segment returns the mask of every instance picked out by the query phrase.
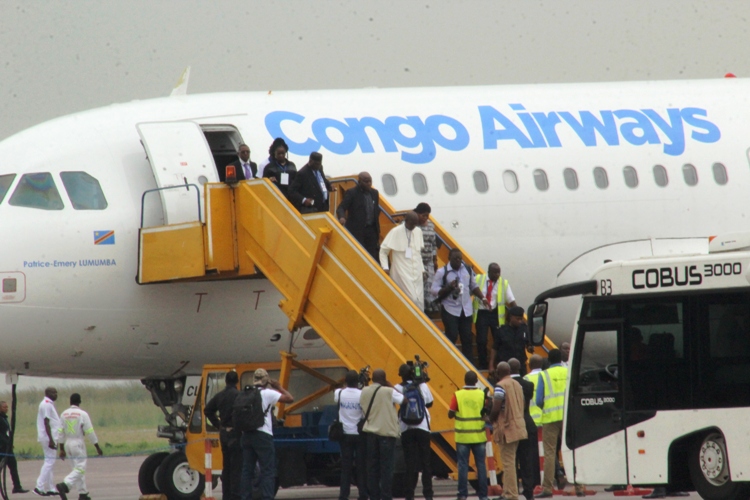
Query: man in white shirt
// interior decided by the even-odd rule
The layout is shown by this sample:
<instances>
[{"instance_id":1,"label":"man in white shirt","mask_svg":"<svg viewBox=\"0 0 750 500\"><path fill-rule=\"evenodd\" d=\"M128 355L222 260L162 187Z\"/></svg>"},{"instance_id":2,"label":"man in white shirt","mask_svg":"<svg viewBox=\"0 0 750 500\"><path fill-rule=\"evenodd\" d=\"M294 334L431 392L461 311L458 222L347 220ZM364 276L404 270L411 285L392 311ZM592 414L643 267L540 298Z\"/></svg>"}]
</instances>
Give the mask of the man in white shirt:
<instances>
[{"instance_id":1,"label":"man in white shirt","mask_svg":"<svg viewBox=\"0 0 750 500\"><path fill-rule=\"evenodd\" d=\"M419 383L419 389L425 408L425 416L421 423L414 425L405 424L401 419L401 412L399 412L399 420L402 446L404 454L406 473L406 500L413 500L420 470L422 474L423 493L425 500L432 500L433 494L431 463L430 428L430 416L428 408L432 406L434 399L429 388L426 383ZM413 367L407 364L402 364L399 370L399 375L402 379L402 383L394 385L394 389L400 393L404 394L407 387L413 383Z\"/></svg>"},{"instance_id":2,"label":"man in white shirt","mask_svg":"<svg viewBox=\"0 0 750 500\"><path fill-rule=\"evenodd\" d=\"M53 475L53 470L57 455L57 447L54 439L58 432L60 427L60 420L54 404L58 396L57 390L53 387L47 387L45 390L45 397L39 405L37 419L37 426L38 440L42 445L44 456L44 461L37 482L36 486L33 491L36 495L43 496L50 496L50 494L56 494Z\"/></svg>"},{"instance_id":3,"label":"man in white shirt","mask_svg":"<svg viewBox=\"0 0 750 500\"><path fill-rule=\"evenodd\" d=\"M253 481L256 463L260 466L260 482L259 487L262 500L272 500L275 495L275 479L276 474L275 453L272 422L273 418L273 407L277 402L288 403L294 402L292 395L276 380L271 379L265 369L259 368L254 372L253 385L260 387L263 407L265 414L264 425L256 430L248 432L243 432L241 441L243 450L243 468L241 482L242 500L253 500Z\"/></svg>"},{"instance_id":4,"label":"man in white shirt","mask_svg":"<svg viewBox=\"0 0 750 500\"><path fill-rule=\"evenodd\" d=\"M416 212L411 211L406 214L403 224L397 226L390 230L381 244L379 256L382 268L389 274L391 278L407 296L420 310L424 310L424 287L423 283L425 271L423 264L421 253L424 246L422 231L418 226L419 218ZM388 258L390 253L390 265Z\"/></svg>"},{"instance_id":5,"label":"man in white shirt","mask_svg":"<svg viewBox=\"0 0 750 500\"><path fill-rule=\"evenodd\" d=\"M99 456L104 454L98 443L98 439L95 433L88 413L80 408L81 397L77 392L70 396L71 407L63 412L60 416L62 424L58 432L60 457L63 461L68 455L72 462L72 471L62 482L57 484L57 490L62 500L66 500L71 487L76 487L79 492L79 500L91 500L88 494L85 478L87 455L85 440L86 437L95 447Z\"/></svg>"},{"instance_id":6,"label":"man in white shirt","mask_svg":"<svg viewBox=\"0 0 750 500\"><path fill-rule=\"evenodd\" d=\"M365 416L360 403L361 391L358 387L359 377L357 371L351 370L345 376L346 388L338 389L334 392L334 399L338 407L338 416L343 425L344 437L340 443L341 459L341 479L339 500L348 500L351 488L351 475L354 461L356 458L356 482L358 490L358 500L368 500L366 464L366 436L358 434L357 423Z\"/></svg>"},{"instance_id":7,"label":"man in white shirt","mask_svg":"<svg viewBox=\"0 0 750 500\"><path fill-rule=\"evenodd\" d=\"M517 305L508 281L501 276L501 269L498 263L491 263L486 274L477 275L475 281L486 298L487 302L475 298L473 302L473 319L475 326L478 361L477 368L482 369L492 368L493 364L488 361L488 336L487 331L491 330L493 345L498 335L500 327L505 324L506 314L506 309Z\"/></svg>"},{"instance_id":8,"label":"man in white shirt","mask_svg":"<svg viewBox=\"0 0 750 500\"><path fill-rule=\"evenodd\" d=\"M473 270L463 262L461 250L454 248L449 252L449 263L436 271L431 291L441 305L441 315L444 325L446 337L454 344L460 335L462 352L468 361L473 363L472 328L473 306L473 296L477 297L482 304L489 306L482 291L476 282Z\"/></svg>"}]
</instances>

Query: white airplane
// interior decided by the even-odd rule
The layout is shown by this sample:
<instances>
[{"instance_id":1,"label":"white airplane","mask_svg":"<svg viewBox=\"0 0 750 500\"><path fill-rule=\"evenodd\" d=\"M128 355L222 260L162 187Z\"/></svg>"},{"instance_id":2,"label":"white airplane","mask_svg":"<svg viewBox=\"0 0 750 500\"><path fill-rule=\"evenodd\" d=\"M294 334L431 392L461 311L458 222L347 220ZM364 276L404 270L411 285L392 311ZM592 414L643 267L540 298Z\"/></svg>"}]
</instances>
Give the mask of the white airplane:
<instances>
[{"instance_id":1,"label":"white airplane","mask_svg":"<svg viewBox=\"0 0 750 500\"><path fill-rule=\"evenodd\" d=\"M217 182L219 169L236 158L238 144L248 143L255 161L264 160L273 137L284 137L290 146L290 158L301 168L311 150L323 152L326 175L341 176L369 170L376 188L399 210L426 201L432 206L433 214L482 265L499 261L521 305L554 285L585 279L605 260L668 252L703 252L707 235L747 229L747 202L750 83L742 79L592 84L236 93L184 95L114 105L50 120L0 142L0 260L2 344L0 370L13 374L111 378L165 376L178 372L199 373L203 363L278 360L278 351L289 346L287 319L277 307L280 295L266 279L137 285L138 228L197 218L195 192L149 193L145 191L173 184ZM297 335L293 347L303 359L328 358L332 354L321 340ZM562 341L572 331L573 306L562 312L552 337ZM168 199L185 201L183 205L161 205Z\"/></svg>"}]
</instances>

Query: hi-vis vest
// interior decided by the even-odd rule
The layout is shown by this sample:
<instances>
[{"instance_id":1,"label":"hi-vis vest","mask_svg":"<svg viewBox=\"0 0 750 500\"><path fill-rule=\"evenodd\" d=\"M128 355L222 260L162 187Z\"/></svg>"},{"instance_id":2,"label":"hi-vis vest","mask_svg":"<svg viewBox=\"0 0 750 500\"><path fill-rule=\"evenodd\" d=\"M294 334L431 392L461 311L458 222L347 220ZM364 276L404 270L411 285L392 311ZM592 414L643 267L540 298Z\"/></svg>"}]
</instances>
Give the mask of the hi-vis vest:
<instances>
[{"instance_id":1,"label":"hi-vis vest","mask_svg":"<svg viewBox=\"0 0 750 500\"><path fill-rule=\"evenodd\" d=\"M456 443L469 444L483 443L487 441L485 429L485 423L481 413L484 406L485 398L483 389L461 389L455 393L458 406L458 410L455 415L455 439Z\"/></svg>"},{"instance_id":2,"label":"hi-vis vest","mask_svg":"<svg viewBox=\"0 0 750 500\"><path fill-rule=\"evenodd\" d=\"M500 277L497 284L498 288L497 293L497 304L499 325L501 326L505 324L505 310L506 312L505 298L508 285L508 281ZM486 291L486 286L485 286L488 276L487 274L482 274L475 277L475 281L477 285L484 294ZM476 323L478 313L481 302L477 297L473 297L473 321Z\"/></svg>"},{"instance_id":3,"label":"hi-vis vest","mask_svg":"<svg viewBox=\"0 0 750 500\"><path fill-rule=\"evenodd\" d=\"M541 422L543 424L555 422L563 420L563 413L565 389L568 372L568 368L561 366L553 366L541 372L539 376L544 378L544 405Z\"/></svg>"},{"instance_id":4,"label":"hi-vis vest","mask_svg":"<svg viewBox=\"0 0 750 500\"><path fill-rule=\"evenodd\" d=\"M542 425L542 417L543 411L536 403L536 393L538 378L542 372L537 372L532 374L528 374L523 377L524 379L533 383L534 387L533 396L530 401L529 410L531 416L535 423L538 427Z\"/></svg>"}]
</instances>

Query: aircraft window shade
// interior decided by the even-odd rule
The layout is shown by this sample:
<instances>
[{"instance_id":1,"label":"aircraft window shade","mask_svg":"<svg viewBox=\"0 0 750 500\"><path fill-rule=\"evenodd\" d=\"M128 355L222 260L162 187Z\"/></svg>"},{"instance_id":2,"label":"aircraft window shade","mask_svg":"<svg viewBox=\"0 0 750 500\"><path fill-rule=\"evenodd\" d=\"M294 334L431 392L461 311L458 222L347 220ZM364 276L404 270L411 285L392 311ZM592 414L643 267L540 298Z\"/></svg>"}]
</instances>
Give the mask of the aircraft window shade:
<instances>
[{"instance_id":1,"label":"aircraft window shade","mask_svg":"<svg viewBox=\"0 0 750 500\"><path fill-rule=\"evenodd\" d=\"M668 184L668 176L666 168L661 165L655 165L653 168L653 172L655 183L660 187L666 187Z\"/></svg>"},{"instance_id":2,"label":"aircraft window shade","mask_svg":"<svg viewBox=\"0 0 750 500\"><path fill-rule=\"evenodd\" d=\"M579 184L576 171L571 168L566 168L563 173L564 175L564 180L566 187L570 190L576 190L579 186Z\"/></svg>"},{"instance_id":3,"label":"aircraft window shade","mask_svg":"<svg viewBox=\"0 0 750 500\"><path fill-rule=\"evenodd\" d=\"M693 186L697 185L698 181L698 175L695 167L691 164L685 164L682 168L685 183L689 186Z\"/></svg>"},{"instance_id":4,"label":"aircraft window shade","mask_svg":"<svg viewBox=\"0 0 750 500\"><path fill-rule=\"evenodd\" d=\"M10 205L48 210L62 210L64 207L63 202L53 180L52 175L48 172L23 175L12 195L9 201Z\"/></svg>"},{"instance_id":5,"label":"aircraft window shade","mask_svg":"<svg viewBox=\"0 0 750 500\"><path fill-rule=\"evenodd\" d=\"M443 177L444 187L449 194L455 194L458 190L458 182L456 176L451 172L444 172Z\"/></svg>"},{"instance_id":6,"label":"aircraft window shade","mask_svg":"<svg viewBox=\"0 0 750 500\"><path fill-rule=\"evenodd\" d=\"M545 170L537 169L533 171L534 183L538 190L543 191L548 190L549 186L548 179Z\"/></svg>"},{"instance_id":7,"label":"aircraft window shade","mask_svg":"<svg viewBox=\"0 0 750 500\"><path fill-rule=\"evenodd\" d=\"M103 210L107 208L108 204L102 190L99 181L85 172L61 172L60 176L75 210Z\"/></svg>"},{"instance_id":8,"label":"aircraft window shade","mask_svg":"<svg viewBox=\"0 0 750 500\"><path fill-rule=\"evenodd\" d=\"M419 173L415 173L412 177L413 184L415 192L420 195L425 195L428 191L428 187L426 178L423 174Z\"/></svg>"},{"instance_id":9,"label":"aircraft window shade","mask_svg":"<svg viewBox=\"0 0 750 500\"><path fill-rule=\"evenodd\" d=\"M384 192L388 195L392 196L396 195L397 191L397 184L396 180L394 176L390 174L384 174L381 179Z\"/></svg>"},{"instance_id":10,"label":"aircraft window shade","mask_svg":"<svg viewBox=\"0 0 750 500\"><path fill-rule=\"evenodd\" d=\"M606 170L602 167L595 167L593 172L594 174L594 178L596 186L601 189L605 189L609 186L608 176Z\"/></svg>"},{"instance_id":11,"label":"aircraft window shade","mask_svg":"<svg viewBox=\"0 0 750 500\"><path fill-rule=\"evenodd\" d=\"M518 180L516 175L514 171L510 170L506 170L503 174L503 181L505 189L510 193L514 193L518 191L519 187Z\"/></svg>"},{"instance_id":12,"label":"aircraft window shade","mask_svg":"<svg viewBox=\"0 0 750 500\"><path fill-rule=\"evenodd\" d=\"M473 174L473 179L476 190L480 193L486 193L489 189L487 176L484 172L480 171L475 171Z\"/></svg>"},{"instance_id":13,"label":"aircraft window shade","mask_svg":"<svg viewBox=\"0 0 750 500\"><path fill-rule=\"evenodd\" d=\"M16 174L8 174L6 175L0 175L0 204L3 201L6 195L16 176Z\"/></svg>"},{"instance_id":14,"label":"aircraft window shade","mask_svg":"<svg viewBox=\"0 0 750 500\"><path fill-rule=\"evenodd\" d=\"M638 179L637 172L634 167L630 166L623 167L623 172L625 183L629 188L634 188L638 186Z\"/></svg>"},{"instance_id":15,"label":"aircraft window shade","mask_svg":"<svg viewBox=\"0 0 750 500\"><path fill-rule=\"evenodd\" d=\"M715 181L718 185L724 185L728 183L728 178L726 169L724 165L720 163L714 163L712 167L714 177ZM0 192L0 202L2 198L1 191Z\"/></svg>"}]
</instances>

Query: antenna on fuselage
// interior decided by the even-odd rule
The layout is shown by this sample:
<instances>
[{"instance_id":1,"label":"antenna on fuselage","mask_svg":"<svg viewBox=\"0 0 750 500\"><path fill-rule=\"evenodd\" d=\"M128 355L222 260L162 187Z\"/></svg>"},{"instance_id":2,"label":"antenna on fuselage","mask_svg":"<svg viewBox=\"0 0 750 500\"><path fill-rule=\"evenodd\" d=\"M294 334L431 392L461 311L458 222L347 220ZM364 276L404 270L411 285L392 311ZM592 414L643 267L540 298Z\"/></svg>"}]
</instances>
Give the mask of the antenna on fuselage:
<instances>
[{"instance_id":1,"label":"antenna on fuselage","mask_svg":"<svg viewBox=\"0 0 750 500\"><path fill-rule=\"evenodd\" d=\"M191 67L187 66L174 87L169 97L176 96L182 96L187 95L187 91Z\"/></svg>"}]
</instances>

